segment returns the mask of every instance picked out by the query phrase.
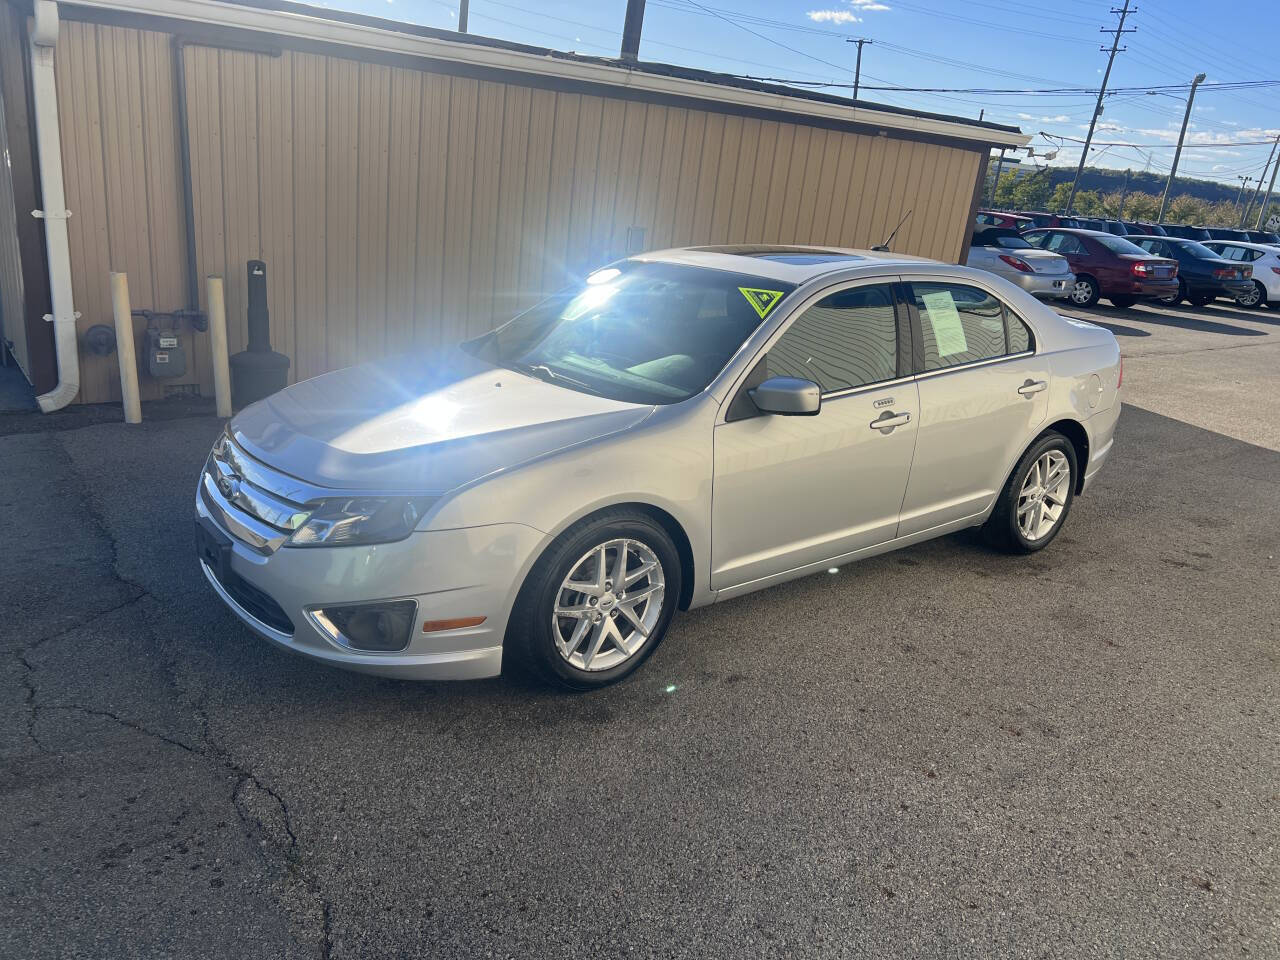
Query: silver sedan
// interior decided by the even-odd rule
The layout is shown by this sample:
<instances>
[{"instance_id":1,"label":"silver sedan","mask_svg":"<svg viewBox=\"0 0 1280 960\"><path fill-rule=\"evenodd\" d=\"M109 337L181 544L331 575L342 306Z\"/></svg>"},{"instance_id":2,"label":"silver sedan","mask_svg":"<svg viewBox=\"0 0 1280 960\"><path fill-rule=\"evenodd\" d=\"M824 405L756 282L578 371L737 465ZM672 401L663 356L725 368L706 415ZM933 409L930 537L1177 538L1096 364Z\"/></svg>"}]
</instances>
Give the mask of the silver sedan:
<instances>
[{"instance_id":1,"label":"silver sedan","mask_svg":"<svg viewBox=\"0 0 1280 960\"><path fill-rule=\"evenodd\" d=\"M285 649L340 667L411 679L496 676L510 657L571 688L595 688L626 676L655 651L675 613L978 525L992 544L1019 554L1047 547L1110 453L1120 406L1121 361L1116 341L1104 328L1058 316L1027 293L989 273L889 254L808 248L706 247L646 254L602 269L488 334L441 353L349 368L299 383L237 414L207 460L194 501L200 566L213 589L251 629Z\"/></svg>"},{"instance_id":2,"label":"silver sedan","mask_svg":"<svg viewBox=\"0 0 1280 960\"><path fill-rule=\"evenodd\" d=\"M966 265L994 273L1035 296L1050 299L1067 298L1073 289L1075 277L1066 258L1056 253L1038 248L1029 243L1014 230L994 227L979 228L975 231L967 259Z\"/></svg>"}]
</instances>

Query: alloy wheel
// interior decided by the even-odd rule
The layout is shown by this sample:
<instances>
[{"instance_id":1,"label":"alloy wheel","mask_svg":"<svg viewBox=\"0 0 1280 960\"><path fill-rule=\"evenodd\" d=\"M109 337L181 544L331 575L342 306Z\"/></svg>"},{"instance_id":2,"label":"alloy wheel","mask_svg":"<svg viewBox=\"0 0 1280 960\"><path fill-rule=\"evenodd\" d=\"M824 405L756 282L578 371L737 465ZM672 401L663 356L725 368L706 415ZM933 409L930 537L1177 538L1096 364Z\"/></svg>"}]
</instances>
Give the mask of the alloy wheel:
<instances>
[{"instance_id":1,"label":"alloy wheel","mask_svg":"<svg viewBox=\"0 0 1280 960\"><path fill-rule=\"evenodd\" d=\"M1075 303L1079 305L1087 305L1094 299L1094 293L1093 286L1088 280L1076 280L1069 298Z\"/></svg>"},{"instance_id":2,"label":"alloy wheel","mask_svg":"<svg viewBox=\"0 0 1280 960\"><path fill-rule=\"evenodd\" d=\"M1017 519L1020 532L1027 541L1035 542L1051 534L1063 514L1071 480L1071 470L1066 455L1059 450L1049 450L1037 459L1029 471L1019 494L1017 509Z\"/></svg>"},{"instance_id":3,"label":"alloy wheel","mask_svg":"<svg viewBox=\"0 0 1280 960\"><path fill-rule=\"evenodd\" d=\"M1262 298L1262 290L1259 284L1255 281L1252 285L1248 293L1241 294L1235 298L1236 303L1242 306L1251 308L1257 306Z\"/></svg>"},{"instance_id":4,"label":"alloy wheel","mask_svg":"<svg viewBox=\"0 0 1280 960\"><path fill-rule=\"evenodd\" d=\"M573 565L557 591L552 620L553 635L559 655L574 668L591 672L609 670L632 658L646 645L662 613L665 585L663 567L655 552L640 540L621 538L601 543L586 553Z\"/></svg>"}]
</instances>

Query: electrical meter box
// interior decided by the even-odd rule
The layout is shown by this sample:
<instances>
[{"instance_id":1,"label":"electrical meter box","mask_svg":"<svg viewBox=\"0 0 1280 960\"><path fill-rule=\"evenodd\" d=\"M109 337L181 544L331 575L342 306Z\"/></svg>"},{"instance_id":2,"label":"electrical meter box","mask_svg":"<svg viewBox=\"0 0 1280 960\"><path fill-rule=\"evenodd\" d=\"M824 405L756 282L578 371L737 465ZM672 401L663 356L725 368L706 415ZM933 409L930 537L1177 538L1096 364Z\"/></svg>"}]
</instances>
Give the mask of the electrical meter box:
<instances>
[{"instance_id":1,"label":"electrical meter box","mask_svg":"<svg viewBox=\"0 0 1280 960\"><path fill-rule=\"evenodd\" d=\"M150 375L156 378L171 378L183 376L186 372L186 363L185 352L179 336L175 330L162 330L151 328L146 331L147 347L147 368Z\"/></svg>"}]
</instances>

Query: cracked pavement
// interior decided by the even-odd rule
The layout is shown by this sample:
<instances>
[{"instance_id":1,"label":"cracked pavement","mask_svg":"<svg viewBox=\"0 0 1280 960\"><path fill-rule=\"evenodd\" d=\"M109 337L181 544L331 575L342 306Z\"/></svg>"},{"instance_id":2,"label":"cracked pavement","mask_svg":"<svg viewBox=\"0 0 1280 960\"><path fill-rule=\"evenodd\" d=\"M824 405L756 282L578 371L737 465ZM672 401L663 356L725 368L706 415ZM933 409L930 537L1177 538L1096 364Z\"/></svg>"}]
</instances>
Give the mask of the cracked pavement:
<instances>
[{"instance_id":1,"label":"cracked pavement","mask_svg":"<svg viewBox=\"0 0 1280 960\"><path fill-rule=\"evenodd\" d=\"M210 418L115 422L24 419L0 423L0 633L1 957L455 957L1031 956L1223 957L1280 955L1280 660L1280 495L1274 355L1280 315L1217 309L1188 324L1159 312L1102 310L1088 316L1125 330L1127 402L1115 457L1048 552L1020 560L993 554L961 535L685 615L637 678L595 695L560 695L516 677L468 684L410 684L336 672L274 650L241 627L203 582L189 540L194 479L220 424ZM1185 385L1213 384L1193 412Z\"/></svg>"}]
</instances>

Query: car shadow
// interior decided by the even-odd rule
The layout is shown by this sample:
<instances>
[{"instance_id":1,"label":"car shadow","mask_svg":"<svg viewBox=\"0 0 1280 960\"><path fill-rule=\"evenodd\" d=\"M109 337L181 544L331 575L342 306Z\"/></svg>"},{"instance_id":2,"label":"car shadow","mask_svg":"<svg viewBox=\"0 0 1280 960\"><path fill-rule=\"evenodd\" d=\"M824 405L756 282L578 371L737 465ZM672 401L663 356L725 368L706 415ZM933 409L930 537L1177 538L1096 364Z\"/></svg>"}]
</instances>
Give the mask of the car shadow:
<instances>
[{"instance_id":1,"label":"car shadow","mask_svg":"<svg viewBox=\"0 0 1280 960\"><path fill-rule=\"evenodd\" d=\"M1140 313L1142 322L1223 335L1248 337L1269 336L1266 331L1239 327L1194 315L1191 310L1201 310L1206 308L1190 308L1179 306L1168 309L1176 310L1177 314L1169 314L1152 311Z\"/></svg>"},{"instance_id":2,"label":"car shadow","mask_svg":"<svg viewBox=\"0 0 1280 960\"><path fill-rule=\"evenodd\" d=\"M1107 329L1117 336L1140 337L1150 337L1151 333L1147 331L1106 320L1096 316L1091 316L1089 322Z\"/></svg>"}]
</instances>

